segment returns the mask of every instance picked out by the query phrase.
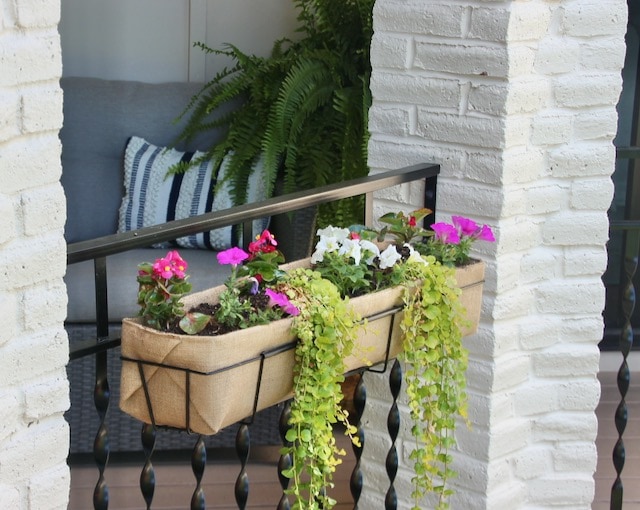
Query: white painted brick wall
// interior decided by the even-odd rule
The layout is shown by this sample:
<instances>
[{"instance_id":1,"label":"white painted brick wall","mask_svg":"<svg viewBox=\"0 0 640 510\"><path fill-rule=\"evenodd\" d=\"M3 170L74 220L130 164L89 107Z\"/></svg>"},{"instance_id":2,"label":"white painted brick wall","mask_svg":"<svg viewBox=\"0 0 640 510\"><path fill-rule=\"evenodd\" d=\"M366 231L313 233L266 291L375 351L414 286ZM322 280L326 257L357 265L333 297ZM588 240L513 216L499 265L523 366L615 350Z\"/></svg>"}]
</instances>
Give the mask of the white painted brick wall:
<instances>
[{"instance_id":1,"label":"white painted brick wall","mask_svg":"<svg viewBox=\"0 0 640 510\"><path fill-rule=\"evenodd\" d=\"M66 291L62 279L66 266L66 249L63 237L65 214L65 199L59 182L61 170L58 132L62 124L62 93L58 83L61 72L61 53L57 26L60 15L60 2L56 0L0 0L0 168L0 268L0 306L4 318L0 334L0 508L15 510L67 509L69 494L69 470L66 463L69 445L69 429L62 415L69 406L69 392L65 369L68 358L68 341L63 326L66 310Z\"/></svg>"},{"instance_id":2,"label":"white painted brick wall","mask_svg":"<svg viewBox=\"0 0 640 510\"><path fill-rule=\"evenodd\" d=\"M594 412L600 393L597 377L604 297L601 276L606 266L607 212L612 197L613 145L617 119L615 106L620 92L626 22L625 0L532 0L526 1L378 0L375 8L373 48L383 50L373 57L370 163L374 172L423 161L435 161L443 166L438 189L439 218L461 213L495 226L498 242L476 252L488 262L481 324L478 333L464 342L471 354L467 376L473 429L458 428L455 467L459 473L452 509L590 508L594 487L596 422ZM406 209L420 204L406 201L412 193L394 190L378 193L375 211ZM361 508L372 508L383 499L388 484L384 470L373 471L374 482L361 499ZM378 376L367 374L368 394L384 417L388 391ZM384 438L369 434L365 446L365 467L386 457ZM407 487L410 468L402 466L395 486ZM399 493L399 508L411 508L413 502ZM404 435L398 442L408 448L412 444ZM433 508L428 500L420 508Z\"/></svg>"},{"instance_id":3,"label":"white painted brick wall","mask_svg":"<svg viewBox=\"0 0 640 510\"><path fill-rule=\"evenodd\" d=\"M440 217L464 213L495 226L499 243L478 252L488 263L482 321L478 334L465 341L472 355L468 375L473 429L459 428L455 509L589 508L593 492L596 423L593 411L600 392L596 378L603 297L601 283L607 234L606 208L611 197L615 103L619 94L626 9L624 0L475 0L411 0L378 0L375 7L370 160L374 172L422 161L438 161L442 166L439 193ZM66 300L61 280L64 270L64 200L61 193L58 130L62 123L60 90L61 58L57 25L60 14L59 0L0 0L0 179L3 185L0 195L0 304L5 322L0 339L0 509L67 508L69 479L66 463L69 430L61 415L69 404L64 367L69 353L62 323ZM370 400L381 419L367 438L364 461L372 460L366 486L380 488L366 493L361 500L361 508L382 508L386 476L380 463L388 446L385 430L386 380L368 376ZM420 186L403 186L379 194L376 212L420 203ZM403 464L397 480L401 508L408 508L410 468ZM405 421L398 447L405 462L411 446Z\"/></svg>"}]
</instances>

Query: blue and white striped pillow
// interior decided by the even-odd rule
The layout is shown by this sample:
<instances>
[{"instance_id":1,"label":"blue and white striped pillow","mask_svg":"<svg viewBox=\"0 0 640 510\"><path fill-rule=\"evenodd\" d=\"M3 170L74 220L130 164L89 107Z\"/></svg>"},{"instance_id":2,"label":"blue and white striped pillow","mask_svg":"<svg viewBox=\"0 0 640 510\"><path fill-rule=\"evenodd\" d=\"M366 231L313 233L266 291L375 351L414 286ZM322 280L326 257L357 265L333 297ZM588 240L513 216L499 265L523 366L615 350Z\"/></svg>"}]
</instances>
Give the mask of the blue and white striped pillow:
<instances>
[{"instance_id":1,"label":"blue and white striped pillow","mask_svg":"<svg viewBox=\"0 0 640 510\"><path fill-rule=\"evenodd\" d=\"M209 160L182 174L167 175L168 168L181 161L189 161L202 155L200 152L190 153L156 146L139 137L133 136L129 141L125 150L124 167L125 195L120 206L118 231L122 232L185 218L211 211L222 210L233 206L228 183L219 187L214 195L213 190L218 180L224 178L227 166L224 160L217 175L213 175L213 165ZM217 250L224 250L235 244L236 234L236 227L226 227L208 232L195 234L177 239L174 243L183 248L205 248ZM260 161L254 168L250 179L247 200L248 204L265 199L265 191L262 167ZM254 220L254 232L260 232L267 227L268 219Z\"/></svg>"}]
</instances>

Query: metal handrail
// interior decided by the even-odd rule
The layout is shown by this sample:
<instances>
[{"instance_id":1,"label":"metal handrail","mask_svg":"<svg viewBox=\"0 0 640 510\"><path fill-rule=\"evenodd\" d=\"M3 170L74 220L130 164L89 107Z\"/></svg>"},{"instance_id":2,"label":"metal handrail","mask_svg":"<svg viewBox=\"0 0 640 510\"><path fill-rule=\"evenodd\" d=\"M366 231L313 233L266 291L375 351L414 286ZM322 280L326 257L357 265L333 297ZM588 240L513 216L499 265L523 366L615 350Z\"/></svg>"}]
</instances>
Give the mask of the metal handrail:
<instances>
[{"instance_id":1,"label":"metal handrail","mask_svg":"<svg viewBox=\"0 0 640 510\"><path fill-rule=\"evenodd\" d=\"M94 259L96 314L96 338L77 342L70 351L70 359L76 359L110 349L119 346L120 338L109 338L108 302L107 297L107 270L106 257L118 253L176 239L183 236L238 224L244 224L245 230L250 228L253 220L269 216L291 212L300 209L365 194L370 198L370 194L375 191L418 180L426 180L424 206L435 212L437 177L441 169L438 164L422 163L383 173L274 197L259 202L232 207L221 211L217 211L117 234L100 237L67 245L67 263L71 264Z\"/></svg>"},{"instance_id":2,"label":"metal handrail","mask_svg":"<svg viewBox=\"0 0 640 510\"><path fill-rule=\"evenodd\" d=\"M318 205L371 192L420 179L436 178L440 169L439 165L423 163L383 173L274 197L259 202L232 207L221 211L212 212L126 232L68 244L67 249L67 263L70 264L106 256L136 248L147 247L154 244L173 240L177 238L201 232L243 223L268 216L294 211L306 207Z\"/></svg>"}]
</instances>

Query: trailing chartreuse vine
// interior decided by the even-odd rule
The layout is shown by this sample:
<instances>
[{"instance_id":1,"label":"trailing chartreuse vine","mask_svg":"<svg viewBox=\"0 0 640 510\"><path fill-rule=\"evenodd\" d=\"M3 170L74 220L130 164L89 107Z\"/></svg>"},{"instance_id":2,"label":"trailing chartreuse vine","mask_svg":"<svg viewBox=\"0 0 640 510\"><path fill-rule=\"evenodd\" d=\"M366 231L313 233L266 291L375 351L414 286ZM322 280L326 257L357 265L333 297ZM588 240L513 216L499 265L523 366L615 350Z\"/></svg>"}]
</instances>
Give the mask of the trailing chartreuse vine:
<instances>
[{"instance_id":1,"label":"trailing chartreuse vine","mask_svg":"<svg viewBox=\"0 0 640 510\"><path fill-rule=\"evenodd\" d=\"M429 255L427 265L412 265L408 267L407 289L404 294L404 315L401 326L404 336L404 346L401 357L406 363L405 381L415 446L410 456L414 463L413 492L414 503L413 510L421 510L420 501L428 493L435 493L438 497L437 510L449 509L447 498L453 491L447 486L448 480L456 474L451 465L452 459L449 450L455 444L454 435L457 415L467 419L467 403L465 374L468 360L467 352L462 343L461 322L463 315L459 301L460 289L455 285L454 268L443 265Z\"/></svg>"},{"instance_id":2,"label":"trailing chartreuse vine","mask_svg":"<svg viewBox=\"0 0 640 510\"><path fill-rule=\"evenodd\" d=\"M328 495L327 490L333 487L333 475L345 452L336 445L333 427L338 421L344 425L354 444L358 443L353 426L349 424L346 412L341 408L342 392L340 383L344 381L344 359L353 351L358 329L358 317L352 312L334 284L321 277L319 273L308 269L296 269L288 274L282 288L301 313L294 318L293 331L299 339L295 349L294 388L295 397L291 405L290 428L285 437L292 445L284 448L284 453L291 455L292 467L282 473L291 479L292 486L287 492L297 497L292 508L310 510L331 509L337 503Z\"/></svg>"}]
</instances>

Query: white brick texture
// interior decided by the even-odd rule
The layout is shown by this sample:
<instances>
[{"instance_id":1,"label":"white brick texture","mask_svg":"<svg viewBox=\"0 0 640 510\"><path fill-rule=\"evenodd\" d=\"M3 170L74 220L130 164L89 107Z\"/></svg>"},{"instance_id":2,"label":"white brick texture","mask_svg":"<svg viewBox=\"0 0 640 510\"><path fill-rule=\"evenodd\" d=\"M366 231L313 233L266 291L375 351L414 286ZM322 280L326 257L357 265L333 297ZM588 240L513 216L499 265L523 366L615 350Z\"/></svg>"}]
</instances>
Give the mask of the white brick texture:
<instances>
[{"instance_id":1,"label":"white brick texture","mask_svg":"<svg viewBox=\"0 0 640 510\"><path fill-rule=\"evenodd\" d=\"M602 331L602 275L611 186L606 182L613 170L615 117L624 52L625 0L474 0L377 0L374 11L374 23L370 163L374 172L423 161L440 162L439 215L466 214L494 226L498 240L495 247L477 252L487 261L487 278L480 332L466 341L471 353L468 375L474 428L460 427L454 465L459 472L452 508L470 510L537 508L589 509L592 499L595 458L598 344ZM0 508L18 509L65 508L68 501L68 428L61 414L69 404L64 371L69 349L63 327L65 250L62 235L64 210L60 187L60 145L57 134L62 122L62 97L58 85L62 62L57 24L60 16L60 0L0 0L0 200L0 300L5 322L0 341ZM369 433L363 461L369 467L361 508L381 508L386 488L384 424L379 422L380 437ZM384 193L375 210L419 206L419 187L405 186ZM401 508L410 508L410 468L403 462L396 480ZM386 384L370 382L369 393L374 406L386 409ZM409 451L406 422L397 446L405 462Z\"/></svg>"},{"instance_id":2,"label":"white brick texture","mask_svg":"<svg viewBox=\"0 0 640 510\"><path fill-rule=\"evenodd\" d=\"M0 335L0 508L15 510L66 509L69 501L69 469L66 462L69 446L69 428L62 415L69 406L69 392L65 369L68 358L68 341L63 326L66 310L66 291L62 279L66 264L66 247L63 237L65 202L59 181L61 172L58 131L62 125L62 93L59 86L62 58L57 24L60 18L60 0L0 0L0 159L0 217L0 306L3 318L3 326Z\"/></svg>"},{"instance_id":3,"label":"white brick texture","mask_svg":"<svg viewBox=\"0 0 640 510\"><path fill-rule=\"evenodd\" d=\"M597 379L604 293L601 277L606 266L607 210L612 200L613 145L625 47L626 7L624 0L529 0L477 1L378 0L375 7L373 48L384 49L373 57L370 165L377 171L428 160L441 164L438 192L438 218L447 219L453 214L464 214L495 227L497 245L476 251L488 264L479 333L465 340L471 354L467 378L472 429L458 428L455 465L458 472L452 509L469 509L590 508L594 489L596 419L594 412L600 396ZM386 473L376 469L366 483L382 487L367 494L365 502L383 501ZM368 374L368 396L384 409L386 387ZM365 466L383 461L387 450L381 445L365 451ZM396 211L420 205L397 196ZM399 492L399 508L411 508L412 503ZM384 210L394 209L391 196L385 196ZM398 477L409 476L410 470L402 466ZM429 510L434 505L427 500L418 506ZM396 479L396 488L407 482Z\"/></svg>"}]
</instances>

